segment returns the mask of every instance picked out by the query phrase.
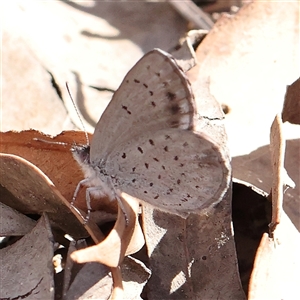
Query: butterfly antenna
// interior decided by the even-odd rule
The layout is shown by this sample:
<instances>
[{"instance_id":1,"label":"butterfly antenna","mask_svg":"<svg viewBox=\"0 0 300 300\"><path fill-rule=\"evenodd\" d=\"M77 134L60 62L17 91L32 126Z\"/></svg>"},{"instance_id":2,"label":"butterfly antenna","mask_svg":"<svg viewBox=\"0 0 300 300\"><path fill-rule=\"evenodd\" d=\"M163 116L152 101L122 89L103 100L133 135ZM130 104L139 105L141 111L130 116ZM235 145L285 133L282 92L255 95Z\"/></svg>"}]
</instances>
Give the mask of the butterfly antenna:
<instances>
[{"instance_id":1,"label":"butterfly antenna","mask_svg":"<svg viewBox=\"0 0 300 300\"><path fill-rule=\"evenodd\" d=\"M79 113L79 111L76 105L72 96L67 82L66 83L66 87L71 100L74 108L79 119L85 134L86 139L87 143L87 145L90 145L90 143L88 135L82 119Z\"/></svg>"}]
</instances>

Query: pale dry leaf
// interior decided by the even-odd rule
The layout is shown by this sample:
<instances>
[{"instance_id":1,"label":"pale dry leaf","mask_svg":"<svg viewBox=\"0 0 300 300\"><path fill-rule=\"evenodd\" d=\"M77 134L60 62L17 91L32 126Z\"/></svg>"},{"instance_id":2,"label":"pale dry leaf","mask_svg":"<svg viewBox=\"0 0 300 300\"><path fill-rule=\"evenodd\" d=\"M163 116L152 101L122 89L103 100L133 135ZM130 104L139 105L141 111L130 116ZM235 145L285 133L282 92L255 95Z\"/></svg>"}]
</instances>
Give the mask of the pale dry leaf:
<instances>
[{"instance_id":1,"label":"pale dry leaf","mask_svg":"<svg viewBox=\"0 0 300 300\"><path fill-rule=\"evenodd\" d=\"M299 35L299 6L297 1L289 1L284 7L277 1L255 1L244 5L235 16L222 16L196 50L198 65L189 72L191 81L197 78L198 84L194 89L197 98L197 94L202 95L209 94L221 104L226 104L230 111L226 116L225 121L229 139L229 146L232 156L246 154L261 146L269 144L269 126L272 122L275 114L281 110L283 102L286 86L299 77L300 50ZM299 135L299 129L289 130L287 138L291 139ZM207 89L203 91L203 85L207 85Z\"/></svg>"},{"instance_id":2,"label":"pale dry leaf","mask_svg":"<svg viewBox=\"0 0 300 300\"><path fill-rule=\"evenodd\" d=\"M26 234L36 225L35 221L22 214L8 206L0 202L0 212L1 216L0 221L0 236L21 236Z\"/></svg>"},{"instance_id":3,"label":"pale dry leaf","mask_svg":"<svg viewBox=\"0 0 300 300\"><path fill-rule=\"evenodd\" d=\"M300 236L297 230L284 212L282 212L280 225L276 228L275 235L275 240L270 238L266 232L263 236L257 252L253 270L250 281L248 299L251 300L270 299L274 300L289 299L296 299L299 294L300 262L299 254L300 252Z\"/></svg>"},{"instance_id":4,"label":"pale dry leaf","mask_svg":"<svg viewBox=\"0 0 300 300\"><path fill-rule=\"evenodd\" d=\"M67 129L74 129L74 127L68 119L67 113L56 90L53 87L51 76L42 63L37 57L37 53L31 51L27 40L7 28L7 24L3 23L2 50L2 54L1 65L2 71L0 75L3 83L1 94L3 101L1 103L1 131L14 130L22 130L31 128L35 128L49 134L56 134ZM5 11L6 4L2 3L1 10Z\"/></svg>"},{"instance_id":5,"label":"pale dry leaf","mask_svg":"<svg viewBox=\"0 0 300 300\"><path fill-rule=\"evenodd\" d=\"M6 65L6 73L13 78L21 78L14 99L7 98L6 103L15 103L12 107L16 108L21 107L24 99L24 91L32 90L35 85L39 91L46 91L47 97L41 96L35 97L31 94L25 94L28 98L34 101L42 98L46 98L57 90L64 102L68 111L70 100L65 87L65 82L71 81L75 90L74 101L78 103L83 116L92 125L97 121L108 103L107 91L115 90L130 67L135 63L136 59L156 46L166 50L170 48L185 34L187 22L167 3L148 3L141 1L124 3L116 1L93 1L86 7L86 2L70 1L42 1L36 3L19 1L6 2L2 4L4 32L14 40L22 40L16 44L29 49L34 57L34 61L44 73L41 80L32 85L31 76L24 77L24 68L13 74L9 71L17 69L14 63L18 57ZM59 126L72 126L64 115L64 109L50 109L46 102L38 101L39 107L38 113L32 114L33 109L26 109L26 115L22 114L22 120L29 120L39 115L45 116L42 123L50 126L41 128L37 123L34 128L48 132L54 128L53 123L57 124L55 128L60 127L60 131L56 129L56 134L62 130L73 128ZM16 89L15 81L11 80L6 89L12 91ZM80 127L76 113L71 115L72 121ZM6 52L18 52L8 48ZM53 44L58 46L53 53ZM7 109L2 115L7 117ZM51 73L53 77L47 76L47 72ZM52 83L54 83L53 89L49 91ZM55 18L55 26L48 26L53 23ZM131 22L123 22L124 18ZM92 132L92 126L87 129ZM19 110L14 109L16 115ZM33 78L41 78L40 75ZM31 128L28 126L22 129Z\"/></svg>"},{"instance_id":6,"label":"pale dry leaf","mask_svg":"<svg viewBox=\"0 0 300 300\"><path fill-rule=\"evenodd\" d=\"M21 239L12 245L0 250L1 262L1 280L0 299L16 299L20 298L41 299L54 299L54 288L52 260L53 254L53 239L49 222L47 216L43 215L32 231L27 234Z\"/></svg>"}]
</instances>

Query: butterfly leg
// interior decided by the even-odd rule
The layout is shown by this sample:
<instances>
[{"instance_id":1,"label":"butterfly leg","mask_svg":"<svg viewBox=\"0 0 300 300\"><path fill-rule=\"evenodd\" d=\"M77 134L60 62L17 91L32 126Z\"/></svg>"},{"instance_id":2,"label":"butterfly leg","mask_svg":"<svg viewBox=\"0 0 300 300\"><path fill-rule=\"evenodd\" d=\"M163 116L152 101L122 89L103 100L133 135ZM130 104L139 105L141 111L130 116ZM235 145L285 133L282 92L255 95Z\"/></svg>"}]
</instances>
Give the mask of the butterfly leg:
<instances>
[{"instance_id":1,"label":"butterfly leg","mask_svg":"<svg viewBox=\"0 0 300 300\"><path fill-rule=\"evenodd\" d=\"M91 211L92 210L91 205L91 195L95 198L101 198L107 195L103 192L103 187L101 186L97 186L95 187L88 187L86 190L86 199L87 211L87 215L85 219L85 224L89 220Z\"/></svg>"},{"instance_id":2,"label":"butterfly leg","mask_svg":"<svg viewBox=\"0 0 300 300\"><path fill-rule=\"evenodd\" d=\"M76 210L76 211L82 218L83 219L85 220L86 219L74 205L80 189L81 189L82 186L86 185L89 181L89 179L87 178L85 179L80 181L77 186L74 192L72 200L70 204L70 208L71 207Z\"/></svg>"},{"instance_id":3,"label":"butterfly leg","mask_svg":"<svg viewBox=\"0 0 300 300\"><path fill-rule=\"evenodd\" d=\"M122 211L123 212L126 224L126 227L129 223L129 221L128 216L125 209L124 205L121 199L120 192L116 191L116 190L113 185L112 179L109 176L108 179L108 184L111 188L111 190L112 190L114 194L114 198L117 199L118 204Z\"/></svg>"}]
</instances>

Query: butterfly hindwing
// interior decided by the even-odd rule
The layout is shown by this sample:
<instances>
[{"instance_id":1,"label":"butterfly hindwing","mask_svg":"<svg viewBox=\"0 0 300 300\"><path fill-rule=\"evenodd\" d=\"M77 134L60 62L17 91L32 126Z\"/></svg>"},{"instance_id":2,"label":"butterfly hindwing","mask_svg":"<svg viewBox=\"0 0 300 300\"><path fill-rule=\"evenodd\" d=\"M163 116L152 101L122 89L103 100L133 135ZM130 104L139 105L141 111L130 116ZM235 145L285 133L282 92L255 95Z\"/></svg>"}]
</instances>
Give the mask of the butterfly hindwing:
<instances>
[{"instance_id":1,"label":"butterfly hindwing","mask_svg":"<svg viewBox=\"0 0 300 300\"><path fill-rule=\"evenodd\" d=\"M112 175L117 188L121 187L122 191L140 199L160 209L184 216L189 213L205 208L218 201L226 188L229 180L228 169L225 165L226 160L212 141L207 136L198 134L191 131L170 128L146 133L134 139L125 142L110 156L107 162L106 170L114 170Z\"/></svg>"}]
</instances>

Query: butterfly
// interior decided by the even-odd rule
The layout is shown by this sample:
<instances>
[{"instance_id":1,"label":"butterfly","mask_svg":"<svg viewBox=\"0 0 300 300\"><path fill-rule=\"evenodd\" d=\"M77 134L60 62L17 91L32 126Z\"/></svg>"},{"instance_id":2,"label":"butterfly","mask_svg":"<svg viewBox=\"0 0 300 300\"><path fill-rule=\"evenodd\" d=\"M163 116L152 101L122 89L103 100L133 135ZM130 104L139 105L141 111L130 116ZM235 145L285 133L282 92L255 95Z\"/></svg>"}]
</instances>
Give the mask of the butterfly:
<instances>
[{"instance_id":1,"label":"butterfly","mask_svg":"<svg viewBox=\"0 0 300 300\"><path fill-rule=\"evenodd\" d=\"M71 150L74 157L81 166L86 178L79 183L74 194L74 200L80 188L84 185L88 186L86 193L89 202L91 196L98 197L105 195L113 199L119 199L120 195L118 191L122 191L163 211L186 217L191 213L197 213L220 201L229 184L225 179L227 170L224 165L224 159L215 142L204 133L196 131L197 114L196 105L190 82L182 70L171 55L159 49L154 49L143 56L127 74L111 100L96 126L92 140L91 145L73 146Z\"/></svg>"}]
</instances>

